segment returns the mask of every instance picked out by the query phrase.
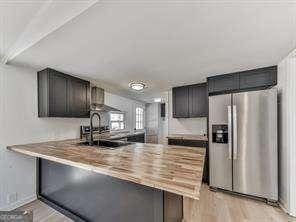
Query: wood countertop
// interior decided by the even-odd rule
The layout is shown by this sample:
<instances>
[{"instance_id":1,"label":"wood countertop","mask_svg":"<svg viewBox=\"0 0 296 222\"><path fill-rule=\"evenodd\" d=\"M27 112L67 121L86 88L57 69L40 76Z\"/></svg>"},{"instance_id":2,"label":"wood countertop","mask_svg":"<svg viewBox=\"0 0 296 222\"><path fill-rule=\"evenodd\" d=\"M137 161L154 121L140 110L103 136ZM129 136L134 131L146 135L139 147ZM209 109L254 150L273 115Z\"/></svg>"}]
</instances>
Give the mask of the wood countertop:
<instances>
[{"instance_id":1,"label":"wood countertop","mask_svg":"<svg viewBox=\"0 0 296 222\"><path fill-rule=\"evenodd\" d=\"M195 134L170 134L170 135L166 137L169 139L174 139L189 140L193 140L208 141L208 140L207 136Z\"/></svg>"},{"instance_id":2,"label":"wood countertop","mask_svg":"<svg viewBox=\"0 0 296 222\"><path fill-rule=\"evenodd\" d=\"M115 140L125 138L132 136L136 136L138 135L145 134L145 132L144 131L134 132L132 133L128 131L124 131L120 132L107 132L99 134L98 133L94 133L94 135L93 135L95 139L106 139Z\"/></svg>"},{"instance_id":3,"label":"wood countertop","mask_svg":"<svg viewBox=\"0 0 296 222\"><path fill-rule=\"evenodd\" d=\"M92 147L80 144L80 140L66 140L23 145L8 146L7 149L31 156L37 157L77 167L129 181L139 184L163 190L197 200L199 199L202 180L203 169L205 154L204 148L174 146L170 145L150 144L135 143L130 145L115 149Z\"/></svg>"}]
</instances>

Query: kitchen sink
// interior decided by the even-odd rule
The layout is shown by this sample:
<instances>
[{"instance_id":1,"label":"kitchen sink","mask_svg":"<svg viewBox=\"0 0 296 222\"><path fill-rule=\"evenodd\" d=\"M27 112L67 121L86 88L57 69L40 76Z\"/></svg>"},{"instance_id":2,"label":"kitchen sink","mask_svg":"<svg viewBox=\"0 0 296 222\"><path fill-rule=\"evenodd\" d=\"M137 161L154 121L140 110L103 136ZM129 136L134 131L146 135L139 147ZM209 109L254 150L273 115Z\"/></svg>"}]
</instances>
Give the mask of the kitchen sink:
<instances>
[{"instance_id":1,"label":"kitchen sink","mask_svg":"<svg viewBox=\"0 0 296 222\"><path fill-rule=\"evenodd\" d=\"M132 142L128 142L119 140L94 140L93 146L98 147L107 148L111 148L113 149L125 146L132 144ZM88 141L79 143L81 145L85 145L90 146Z\"/></svg>"}]
</instances>

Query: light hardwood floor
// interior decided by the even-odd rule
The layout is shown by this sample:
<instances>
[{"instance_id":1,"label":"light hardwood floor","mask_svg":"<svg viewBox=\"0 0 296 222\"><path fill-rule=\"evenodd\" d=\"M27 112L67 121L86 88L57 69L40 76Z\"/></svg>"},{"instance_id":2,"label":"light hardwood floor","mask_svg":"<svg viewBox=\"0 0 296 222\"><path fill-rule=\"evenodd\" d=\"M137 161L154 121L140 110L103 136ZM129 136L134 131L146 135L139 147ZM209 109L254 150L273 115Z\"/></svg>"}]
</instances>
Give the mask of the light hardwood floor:
<instances>
[{"instance_id":1,"label":"light hardwood floor","mask_svg":"<svg viewBox=\"0 0 296 222\"><path fill-rule=\"evenodd\" d=\"M204 185L202 187L200 203L201 222L296 222L296 218L290 217L283 212L280 208L269 206L264 203L258 201L219 192L215 192L209 191L208 186ZM58 212L51 208L45 204L37 200L31 203L20 208L22 210L33 210L34 218L34 222L70 222L71 220L67 218Z\"/></svg>"},{"instance_id":2,"label":"light hardwood floor","mask_svg":"<svg viewBox=\"0 0 296 222\"><path fill-rule=\"evenodd\" d=\"M18 210L22 210L33 211L33 221L36 222L72 222L72 220L71 220L62 214L50 207L44 203L38 200L35 201L30 203L19 208Z\"/></svg>"}]
</instances>

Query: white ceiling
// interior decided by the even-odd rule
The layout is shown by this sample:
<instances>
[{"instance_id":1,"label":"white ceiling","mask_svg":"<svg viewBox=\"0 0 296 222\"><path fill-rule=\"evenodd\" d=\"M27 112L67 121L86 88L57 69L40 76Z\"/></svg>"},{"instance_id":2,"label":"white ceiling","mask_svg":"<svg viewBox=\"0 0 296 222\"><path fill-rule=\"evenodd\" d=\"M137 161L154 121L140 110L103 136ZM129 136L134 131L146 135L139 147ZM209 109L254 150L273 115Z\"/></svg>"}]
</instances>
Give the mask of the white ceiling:
<instances>
[{"instance_id":1,"label":"white ceiling","mask_svg":"<svg viewBox=\"0 0 296 222\"><path fill-rule=\"evenodd\" d=\"M0 1L0 52L0 59L7 53L9 49L17 40L20 34L23 32L24 28L28 23L33 15L36 14L42 5L41 3L14 4L4 3Z\"/></svg>"},{"instance_id":2,"label":"white ceiling","mask_svg":"<svg viewBox=\"0 0 296 222\"><path fill-rule=\"evenodd\" d=\"M101 1L86 10L81 14L48 35L38 42L15 57L10 63L14 64L30 66L36 69L51 67L81 77L98 81L108 90L123 95L141 100L148 101L174 86L203 82L207 76L260 67L275 65L296 46L296 1L222 1L162 1L110 1ZM143 93L136 93L129 90L127 85L131 81L143 81L149 86ZM32 13L38 9L38 4L31 7L27 14ZM18 27L22 27L22 21L19 21ZM14 38L8 39L13 42Z\"/></svg>"},{"instance_id":3,"label":"white ceiling","mask_svg":"<svg viewBox=\"0 0 296 222\"><path fill-rule=\"evenodd\" d=\"M1 42L0 47L0 61L5 64L27 49L31 47L49 34L53 32L80 14L98 1L99 0L65 0L67 1L59 0L12 0L8 1L4 0L0 0L0 27L1 33L0 38Z\"/></svg>"}]
</instances>

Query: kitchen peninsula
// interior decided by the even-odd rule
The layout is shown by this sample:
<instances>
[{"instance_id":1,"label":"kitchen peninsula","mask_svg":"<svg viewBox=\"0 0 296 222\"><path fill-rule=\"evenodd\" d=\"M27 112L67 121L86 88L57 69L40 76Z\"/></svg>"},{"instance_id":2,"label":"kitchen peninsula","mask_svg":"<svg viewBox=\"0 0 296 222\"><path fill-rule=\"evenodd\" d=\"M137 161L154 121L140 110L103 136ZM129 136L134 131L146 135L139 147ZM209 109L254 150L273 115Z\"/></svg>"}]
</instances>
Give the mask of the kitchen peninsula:
<instances>
[{"instance_id":1,"label":"kitchen peninsula","mask_svg":"<svg viewBox=\"0 0 296 222\"><path fill-rule=\"evenodd\" d=\"M83 145L80 140L66 140L33 144L11 146L7 148L13 151L38 158L39 172L37 176L38 184L37 192L40 199L45 201L76 221L112 221L173 222L178 221L189 222L198 221L198 203L201 185L205 152L205 149L178 146L135 143L115 149Z\"/></svg>"}]
</instances>

